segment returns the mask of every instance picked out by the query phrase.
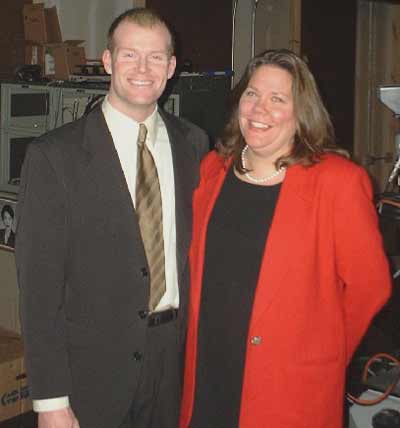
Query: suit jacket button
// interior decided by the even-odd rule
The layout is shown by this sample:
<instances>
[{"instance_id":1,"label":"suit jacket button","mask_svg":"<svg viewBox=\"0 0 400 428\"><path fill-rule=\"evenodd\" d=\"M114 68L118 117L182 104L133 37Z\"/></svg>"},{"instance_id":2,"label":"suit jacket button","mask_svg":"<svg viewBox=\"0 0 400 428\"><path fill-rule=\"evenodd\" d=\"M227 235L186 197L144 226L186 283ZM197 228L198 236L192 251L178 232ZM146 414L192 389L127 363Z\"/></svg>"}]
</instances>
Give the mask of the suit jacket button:
<instances>
[{"instance_id":1,"label":"suit jacket button","mask_svg":"<svg viewBox=\"0 0 400 428\"><path fill-rule=\"evenodd\" d=\"M146 319L148 315L148 311L146 310L140 310L138 313L139 318L142 319Z\"/></svg>"},{"instance_id":2,"label":"suit jacket button","mask_svg":"<svg viewBox=\"0 0 400 428\"><path fill-rule=\"evenodd\" d=\"M147 277L149 273L148 272L147 268L143 267L140 269L140 270L143 277Z\"/></svg>"},{"instance_id":3,"label":"suit jacket button","mask_svg":"<svg viewBox=\"0 0 400 428\"><path fill-rule=\"evenodd\" d=\"M141 353L136 351L135 353L134 351L133 358L136 361L140 361L142 359L142 355Z\"/></svg>"},{"instance_id":4,"label":"suit jacket button","mask_svg":"<svg viewBox=\"0 0 400 428\"><path fill-rule=\"evenodd\" d=\"M251 344L254 345L260 345L262 342L262 337L260 336L253 336L251 339Z\"/></svg>"}]
</instances>

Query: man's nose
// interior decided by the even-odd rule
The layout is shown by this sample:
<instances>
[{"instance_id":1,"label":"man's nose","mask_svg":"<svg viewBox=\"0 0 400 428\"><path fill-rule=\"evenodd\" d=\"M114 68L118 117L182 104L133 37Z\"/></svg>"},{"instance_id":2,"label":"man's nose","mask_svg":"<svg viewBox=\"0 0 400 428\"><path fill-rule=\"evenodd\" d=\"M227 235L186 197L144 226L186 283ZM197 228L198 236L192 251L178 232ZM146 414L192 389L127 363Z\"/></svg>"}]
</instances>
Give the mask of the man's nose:
<instances>
[{"instance_id":1,"label":"man's nose","mask_svg":"<svg viewBox=\"0 0 400 428\"><path fill-rule=\"evenodd\" d=\"M148 68L147 59L145 56L141 56L138 60L138 68L140 72L145 72L147 69Z\"/></svg>"}]
</instances>

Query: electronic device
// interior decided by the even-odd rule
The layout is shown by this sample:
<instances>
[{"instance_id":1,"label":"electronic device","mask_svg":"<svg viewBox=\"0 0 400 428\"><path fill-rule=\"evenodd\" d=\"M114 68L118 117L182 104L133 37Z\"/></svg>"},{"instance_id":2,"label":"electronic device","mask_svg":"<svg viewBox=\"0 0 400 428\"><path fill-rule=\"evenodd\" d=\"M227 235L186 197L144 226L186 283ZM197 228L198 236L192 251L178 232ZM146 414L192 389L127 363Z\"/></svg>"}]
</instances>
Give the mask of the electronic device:
<instances>
[{"instance_id":1,"label":"electronic device","mask_svg":"<svg viewBox=\"0 0 400 428\"><path fill-rule=\"evenodd\" d=\"M110 75L97 75L77 74L73 74L69 76L69 81L79 83L92 83L97 82L102 83L108 83L112 80Z\"/></svg>"},{"instance_id":2,"label":"electronic device","mask_svg":"<svg viewBox=\"0 0 400 428\"><path fill-rule=\"evenodd\" d=\"M376 428L376 422L374 427L373 421L377 419L377 415L385 409L390 409L399 412L400 410L400 398L390 394L385 400L377 404L368 406L355 404L350 408L350 413L349 428ZM383 393L369 389L360 396L360 399L373 400ZM400 428L396 425L387 425L388 428Z\"/></svg>"},{"instance_id":3,"label":"electronic device","mask_svg":"<svg viewBox=\"0 0 400 428\"><path fill-rule=\"evenodd\" d=\"M400 116L400 85L382 85L378 87L378 97L380 101L384 104L398 117Z\"/></svg>"},{"instance_id":4,"label":"electronic device","mask_svg":"<svg viewBox=\"0 0 400 428\"><path fill-rule=\"evenodd\" d=\"M0 185L2 190L15 192L19 183L22 166L28 145L36 138L48 131L78 118L87 112L89 108L93 106L95 102L99 102L106 92L108 88L93 88L67 86L67 84L59 85L54 83L50 85L22 83L18 84L10 83L1 83L1 90L0 148Z\"/></svg>"},{"instance_id":5,"label":"electronic device","mask_svg":"<svg viewBox=\"0 0 400 428\"><path fill-rule=\"evenodd\" d=\"M394 114L396 118L400 118L400 85L382 85L378 87L378 96L379 100L389 108ZM395 134L395 144L397 155L397 160L389 176L385 191L388 191L389 186L393 183L395 178L397 177L400 170L400 133Z\"/></svg>"},{"instance_id":6,"label":"electronic device","mask_svg":"<svg viewBox=\"0 0 400 428\"><path fill-rule=\"evenodd\" d=\"M41 74L41 69L40 65L25 65L18 67L15 71L15 76L18 81L31 82L38 82L43 80Z\"/></svg>"},{"instance_id":7,"label":"electronic device","mask_svg":"<svg viewBox=\"0 0 400 428\"><path fill-rule=\"evenodd\" d=\"M229 69L228 71L214 71L198 73L193 73L183 72L168 81L166 89L159 101L160 105L170 112L186 119L197 125L206 131L210 138L212 146L220 135L223 128L226 123L231 82L232 73Z\"/></svg>"}]
</instances>

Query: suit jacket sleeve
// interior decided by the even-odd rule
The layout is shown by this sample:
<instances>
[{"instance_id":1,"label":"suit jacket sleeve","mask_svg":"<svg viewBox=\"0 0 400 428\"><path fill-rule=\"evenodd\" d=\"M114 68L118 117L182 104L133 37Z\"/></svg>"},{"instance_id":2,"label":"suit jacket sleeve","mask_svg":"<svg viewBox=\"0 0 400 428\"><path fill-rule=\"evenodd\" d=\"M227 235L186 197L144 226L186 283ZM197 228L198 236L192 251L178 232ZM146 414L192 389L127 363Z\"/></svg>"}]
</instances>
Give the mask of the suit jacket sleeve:
<instances>
[{"instance_id":1,"label":"suit jacket sleeve","mask_svg":"<svg viewBox=\"0 0 400 428\"><path fill-rule=\"evenodd\" d=\"M67 223L65 194L62 183L48 156L50 146L45 143L31 145L27 153L23 168L17 212L19 220L16 247L16 260L20 293L20 308L22 329L24 338L27 370L31 392L33 399L49 398L69 395L70 387L70 379L65 342L64 285L67 280L64 267L66 262L67 244Z\"/></svg>"},{"instance_id":2,"label":"suit jacket sleeve","mask_svg":"<svg viewBox=\"0 0 400 428\"><path fill-rule=\"evenodd\" d=\"M383 248L382 240L378 226L376 210L372 202L372 191L370 181L365 171L360 168L353 168L349 173L344 184L337 195L337 204L335 208L335 227L336 233L335 246L337 254L337 267L339 275L344 283L344 310L346 330L347 360L349 361L373 317L383 305L389 296L391 287L391 280L387 260Z\"/></svg>"},{"instance_id":3,"label":"suit jacket sleeve","mask_svg":"<svg viewBox=\"0 0 400 428\"><path fill-rule=\"evenodd\" d=\"M197 144L199 156L199 160L203 159L205 155L209 152L210 148L210 143L209 138L205 132L201 130L199 134L199 136Z\"/></svg>"}]
</instances>

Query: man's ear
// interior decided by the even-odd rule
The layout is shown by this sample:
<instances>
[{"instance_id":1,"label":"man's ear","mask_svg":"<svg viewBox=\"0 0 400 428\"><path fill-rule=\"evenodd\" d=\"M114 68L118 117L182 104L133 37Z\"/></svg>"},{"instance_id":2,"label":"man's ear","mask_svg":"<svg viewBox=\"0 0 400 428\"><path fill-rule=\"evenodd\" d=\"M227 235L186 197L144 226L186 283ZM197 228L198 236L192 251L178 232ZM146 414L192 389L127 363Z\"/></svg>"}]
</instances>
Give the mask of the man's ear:
<instances>
[{"instance_id":1,"label":"man's ear","mask_svg":"<svg viewBox=\"0 0 400 428\"><path fill-rule=\"evenodd\" d=\"M111 75L112 73L112 54L110 50L108 49L107 49L103 52L102 57L102 59L105 71L109 74Z\"/></svg>"},{"instance_id":2,"label":"man's ear","mask_svg":"<svg viewBox=\"0 0 400 428\"><path fill-rule=\"evenodd\" d=\"M170 79L174 74L176 67L176 57L172 55L169 61L168 70L167 76L168 74L168 79Z\"/></svg>"}]
</instances>

